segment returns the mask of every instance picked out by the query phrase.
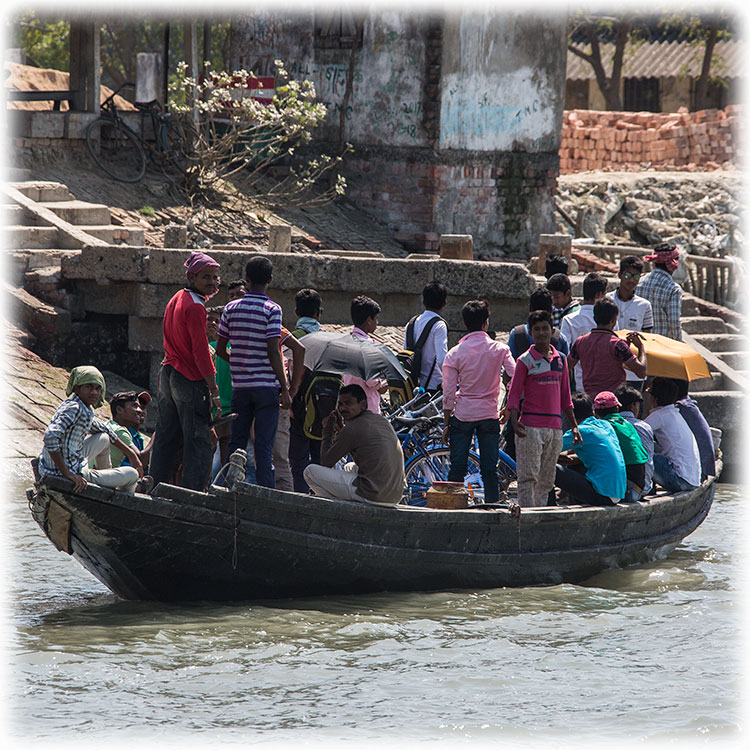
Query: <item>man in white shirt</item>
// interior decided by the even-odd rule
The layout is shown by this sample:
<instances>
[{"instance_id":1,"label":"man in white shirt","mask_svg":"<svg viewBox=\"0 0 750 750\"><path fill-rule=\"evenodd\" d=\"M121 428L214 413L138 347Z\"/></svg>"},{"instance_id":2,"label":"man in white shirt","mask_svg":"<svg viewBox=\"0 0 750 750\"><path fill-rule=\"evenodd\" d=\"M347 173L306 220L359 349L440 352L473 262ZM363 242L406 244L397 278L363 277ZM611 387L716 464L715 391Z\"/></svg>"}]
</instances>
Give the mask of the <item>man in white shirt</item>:
<instances>
[{"instance_id":1,"label":"man in white shirt","mask_svg":"<svg viewBox=\"0 0 750 750\"><path fill-rule=\"evenodd\" d=\"M599 274L592 272L585 277L583 283L583 301L579 309L565 316L562 320L560 331L565 337L571 348L578 337L588 333L597 326L593 314L594 304L605 296L607 284L607 280ZM583 391L582 369L579 362L575 367L574 373L575 377L575 390L579 392ZM613 330L618 330L618 324L616 323Z\"/></svg>"},{"instance_id":2,"label":"man in white shirt","mask_svg":"<svg viewBox=\"0 0 750 750\"><path fill-rule=\"evenodd\" d=\"M694 435L675 405L678 393L676 384L669 378L656 377L646 389L652 408L645 420L653 429L655 441L654 468L653 480L670 492L679 492L695 488L701 483L701 467L699 451Z\"/></svg>"},{"instance_id":3,"label":"man in white shirt","mask_svg":"<svg viewBox=\"0 0 750 750\"><path fill-rule=\"evenodd\" d=\"M630 255L622 257L618 275L620 282L619 286L607 296L614 301L618 308L618 326L622 329L647 332L653 329L653 317L651 303L646 299L634 293L643 271L643 263L641 259L635 256ZM626 376L628 385L641 389L645 381L638 378L636 374L627 369Z\"/></svg>"},{"instance_id":4,"label":"man in white shirt","mask_svg":"<svg viewBox=\"0 0 750 750\"><path fill-rule=\"evenodd\" d=\"M448 292L445 286L439 282L434 281L427 284L423 289L422 298L425 311L411 320L407 325L404 342L404 348L413 351L413 347L428 326L430 327L422 348L421 364L419 380L419 385L428 391L435 391L442 387L442 366L448 349L447 345L448 337L447 325L441 314L446 305Z\"/></svg>"}]
</instances>

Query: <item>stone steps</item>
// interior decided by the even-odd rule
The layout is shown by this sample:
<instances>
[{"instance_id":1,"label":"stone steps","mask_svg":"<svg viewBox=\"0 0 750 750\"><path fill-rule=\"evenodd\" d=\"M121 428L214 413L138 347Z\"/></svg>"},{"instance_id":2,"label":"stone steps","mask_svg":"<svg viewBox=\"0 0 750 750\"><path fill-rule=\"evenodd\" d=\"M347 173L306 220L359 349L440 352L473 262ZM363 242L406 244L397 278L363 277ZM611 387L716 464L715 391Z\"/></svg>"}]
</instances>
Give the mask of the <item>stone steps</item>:
<instances>
[{"instance_id":1,"label":"stone steps","mask_svg":"<svg viewBox=\"0 0 750 750\"><path fill-rule=\"evenodd\" d=\"M745 369L750 355L750 352L744 351L733 351L729 352L716 352L716 355L730 367L736 370L741 370Z\"/></svg>"},{"instance_id":2,"label":"stone steps","mask_svg":"<svg viewBox=\"0 0 750 750\"><path fill-rule=\"evenodd\" d=\"M694 339L711 351L716 353L733 352L741 350L746 344L747 337L739 334L725 333L702 333L693 335Z\"/></svg>"},{"instance_id":3,"label":"stone steps","mask_svg":"<svg viewBox=\"0 0 750 750\"><path fill-rule=\"evenodd\" d=\"M111 216L108 206L101 204L94 204L73 199L69 200L38 201L40 205L52 211L63 220L73 225L82 226L103 225L108 226L111 222Z\"/></svg>"},{"instance_id":4,"label":"stone steps","mask_svg":"<svg viewBox=\"0 0 750 750\"><path fill-rule=\"evenodd\" d=\"M44 226L35 226L13 225L5 227L4 232L4 243L6 248L10 250L15 250L16 248L39 249L47 249L54 248L59 245L59 231L56 227Z\"/></svg>"},{"instance_id":5,"label":"stone steps","mask_svg":"<svg viewBox=\"0 0 750 750\"><path fill-rule=\"evenodd\" d=\"M78 225L80 229L90 235L103 240L111 244L117 244L123 242L129 245L142 246L145 244L145 231L142 227L113 225L98 225L94 226Z\"/></svg>"},{"instance_id":6,"label":"stone steps","mask_svg":"<svg viewBox=\"0 0 750 750\"><path fill-rule=\"evenodd\" d=\"M717 390L722 390L726 389L724 376L720 373L716 372L712 372L712 378L703 378L691 381L689 388L691 394L695 392L707 392Z\"/></svg>"},{"instance_id":7,"label":"stone steps","mask_svg":"<svg viewBox=\"0 0 750 750\"><path fill-rule=\"evenodd\" d=\"M697 316L683 316L681 319L681 326L683 330L695 336L701 334L720 334L727 333L726 324L720 317L714 317L695 315Z\"/></svg>"},{"instance_id":8,"label":"stone steps","mask_svg":"<svg viewBox=\"0 0 750 750\"><path fill-rule=\"evenodd\" d=\"M74 199L67 186L60 183L30 180L32 181L10 182L9 185L16 189L28 198L36 202L47 202L68 201Z\"/></svg>"}]
</instances>

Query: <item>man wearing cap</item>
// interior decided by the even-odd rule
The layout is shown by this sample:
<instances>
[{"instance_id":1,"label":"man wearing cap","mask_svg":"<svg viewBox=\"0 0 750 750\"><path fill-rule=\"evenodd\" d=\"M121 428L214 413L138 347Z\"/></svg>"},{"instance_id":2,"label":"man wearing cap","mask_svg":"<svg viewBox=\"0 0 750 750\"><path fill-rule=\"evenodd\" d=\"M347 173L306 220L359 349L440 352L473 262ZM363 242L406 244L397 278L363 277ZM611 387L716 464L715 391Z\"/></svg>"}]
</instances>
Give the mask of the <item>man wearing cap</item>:
<instances>
[{"instance_id":1,"label":"man wearing cap","mask_svg":"<svg viewBox=\"0 0 750 750\"><path fill-rule=\"evenodd\" d=\"M638 500L644 493L646 486L645 477L649 456L634 426L618 413L622 405L613 393L609 391L602 391L595 396L593 404L595 416L609 423L614 429L624 458L627 482L626 500L631 501Z\"/></svg>"},{"instance_id":2,"label":"man wearing cap","mask_svg":"<svg viewBox=\"0 0 750 750\"><path fill-rule=\"evenodd\" d=\"M653 325L652 332L680 341L682 340L681 322L682 290L672 277L679 264L679 251L674 243L665 242L656 246L653 253L645 256L643 260L653 262L654 268L636 287L636 294L651 302L653 317Z\"/></svg>"},{"instance_id":3,"label":"man wearing cap","mask_svg":"<svg viewBox=\"0 0 750 750\"><path fill-rule=\"evenodd\" d=\"M170 481L177 452L181 445L183 450L181 484L190 489L201 490L205 488L211 465L210 419L212 405L220 414L221 404L215 377L215 369L206 334L206 301L218 291L220 280L218 274L219 264L207 254L194 251L185 263L187 286L175 294L167 304L163 322L163 339L165 355L159 375L159 388L157 400L157 425L153 443L150 470L156 484Z\"/></svg>"},{"instance_id":4,"label":"man wearing cap","mask_svg":"<svg viewBox=\"0 0 750 750\"><path fill-rule=\"evenodd\" d=\"M41 478L48 476L63 477L73 482L75 491L79 492L85 489L88 482L101 486L133 493L139 478L143 476L143 469L139 457L132 447L125 444L107 424L95 418L94 410L104 404L105 385L103 376L97 368L90 366L82 366L72 369L66 389L67 399L60 404L45 431L43 439L44 448L38 459L37 468ZM130 466L111 469L110 456L110 443L130 459ZM89 468L89 461L94 461L96 468Z\"/></svg>"},{"instance_id":5,"label":"man wearing cap","mask_svg":"<svg viewBox=\"0 0 750 750\"><path fill-rule=\"evenodd\" d=\"M152 399L148 392L129 391L116 393L110 400L110 406L112 417L107 423L124 443L130 446L137 452L143 466L147 466L150 460L153 438L146 444L147 437L139 431L145 422L145 409ZM130 465L129 459L118 448L111 446L111 462L113 467L126 466Z\"/></svg>"}]
</instances>

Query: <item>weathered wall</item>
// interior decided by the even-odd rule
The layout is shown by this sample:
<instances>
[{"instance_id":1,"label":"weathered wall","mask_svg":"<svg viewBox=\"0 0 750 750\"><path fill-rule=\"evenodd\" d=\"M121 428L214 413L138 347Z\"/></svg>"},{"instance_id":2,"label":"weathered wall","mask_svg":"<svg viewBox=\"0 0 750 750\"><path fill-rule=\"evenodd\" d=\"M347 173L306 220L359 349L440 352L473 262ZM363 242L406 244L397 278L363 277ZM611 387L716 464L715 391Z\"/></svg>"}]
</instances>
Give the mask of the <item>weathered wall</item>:
<instances>
[{"instance_id":1,"label":"weathered wall","mask_svg":"<svg viewBox=\"0 0 750 750\"><path fill-rule=\"evenodd\" d=\"M347 196L360 208L385 223L408 249L433 250L439 233L471 233L477 257L527 257L535 253L538 235L554 231L553 205L564 92L566 18L495 10L458 12L450 17L419 15L407 10L370 11L365 13L361 48L356 52L352 69L350 49L321 49L315 37L316 16L311 12L292 15L279 10L263 12L233 24L233 61L261 75L274 74L273 59L283 58L292 77L313 80L320 99L328 105L328 118L315 144L329 151L339 138L341 107L345 106L345 139L354 144L354 152L346 156L342 171L349 185ZM352 92L344 103L349 78Z\"/></svg>"},{"instance_id":2,"label":"weathered wall","mask_svg":"<svg viewBox=\"0 0 750 750\"><path fill-rule=\"evenodd\" d=\"M555 152L559 146L560 130L564 101L566 39L564 17L510 12L506 9L489 9L452 15L446 18L442 36L443 46L441 81L440 148L495 151Z\"/></svg>"},{"instance_id":3,"label":"weathered wall","mask_svg":"<svg viewBox=\"0 0 750 750\"><path fill-rule=\"evenodd\" d=\"M346 105L346 139L354 143L387 146L426 146L428 140L423 123L423 75L426 57L427 28L418 16L397 11L384 11L377 14L368 14L364 21L361 47L356 53L351 95ZM274 59L282 59L292 79L313 81L320 101L328 107L328 116L319 134L335 143L338 138L340 118L350 71L350 50L316 47L314 31L316 19L313 12L286 13L282 10L265 10L233 22L232 64L251 70L257 75L275 75Z\"/></svg>"}]
</instances>

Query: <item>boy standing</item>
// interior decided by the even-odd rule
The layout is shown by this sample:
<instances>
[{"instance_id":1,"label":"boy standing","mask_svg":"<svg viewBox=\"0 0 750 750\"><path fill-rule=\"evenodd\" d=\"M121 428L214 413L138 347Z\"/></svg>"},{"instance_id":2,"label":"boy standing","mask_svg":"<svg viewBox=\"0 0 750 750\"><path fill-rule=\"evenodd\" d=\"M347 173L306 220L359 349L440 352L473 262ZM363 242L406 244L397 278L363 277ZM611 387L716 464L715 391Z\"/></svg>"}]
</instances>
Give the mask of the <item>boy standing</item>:
<instances>
[{"instance_id":1,"label":"boy standing","mask_svg":"<svg viewBox=\"0 0 750 750\"><path fill-rule=\"evenodd\" d=\"M540 310L529 313L528 324L534 345L518 358L509 391L508 404L510 419L515 435L517 470L518 502L521 507L536 507L546 505L548 494L554 485L556 462L563 447L561 415L563 411L571 424L574 445L581 441L573 412L568 371L564 357L551 345L552 327L551 313ZM523 403L520 418L519 411L522 398Z\"/></svg>"},{"instance_id":2,"label":"boy standing","mask_svg":"<svg viewBox=\"0 0 750 750\"><path fill-rule=\"evenodd\" d=\"M572 287L568 276L564 273L555 273L549 277L546 286L552 296L553 307L552 314L553 326L560 328L563 320L568 315L577 311L580 306L578 302L573 300L572 295Z\"/></svg>"},{"instance_id":3,"label":"boy standing","mask_svg":"<svg viewBox=\"0 0 750 750\"><path fill-rule=\"evenodd\" d=\"M139 478L143 476L143 468L138 455L131 446L124 443L109 425L95 418L93 408L99 408L104 402L104 378L97 368L90 366L83 366L72 369L66 389L67 399L60 404L45 431L43 440L44 448L38 460L38 470L41 477L50 476L62 477L72 481L76 492L84 491L88 483L116 489L133 493ZM131 466L110 469L110 445L120 450L129 459ZM97 468L88 469L89 460L95 460Z\"/></svg>"},{"instance_id":4,"label":"boy standing","mask_svg":"<svg viewBox=\"0 0 750 750\"><path fill-rule=\"evenodd\" d=\"M354 327L351 333L353 337L371 340L370 334L376 330L378 323L377 317L381 311L380 305L375 301L367 296L361 295L352 300L350 308L350 314ZM363 388L367 397L367 409L374 414L380 414L380 396L388 391L387 381L380 379L363 380L354 376L345 374L341 377L344 385L356 384Z\"/></svg>"},{"instance_id":5,"label":"boy standing","mask_svg":"<svg viewBox=\"0 0 750 750\"><path fill-rule=\"evenodd\" d=\"M442 366L447 350L447 325L441 314L445 308L448 294L446 287L438 281L427 283L422 292L422 298L425 311L408 322L405 333L404 349L412 351L425 330L428 330L427 336L421 347L421 367L417 384L427 391L434 392L442 387Z\"/></svg>"},{"instance_id":6,"label":"boy standing","mask_svg":"<svg viewBox=\"0 0 750 750\"><path fill-rule=\"evenodd\" d=\"M463 483L467 470L469 448L476 431L480 455L480 468L487 503L497 502L499 498L499 486L496 468L498 459L499 435L499 419L498 406L501 372L510 380L515 370L515 362L507 346L490 338L487 334L490 310L486 301L472 300L463 305L462 316L468 332L447 354L443 364L444 440L450 444L450 466L448 481Z\"/></svg>"},{"instance_id":7,"label":"boy standing","mask_svg":"<svg viewBox=\"0 0 750 750\"><path fill-rule=\"evenodd\" d=\"M240 299L227 303L222 314L217 337L217 355L230 363L232 382L231 410L239 415L232 423L229 447L229 456L238 448L244 449L249 440L251 425L255 422L254 450L258 485L275 487L272 455L280 408L288 409L292 402L285 375L280 346L282 309L267 296L266 292L272 278L273 268L267 257L255 256L246 264L247 293ZM231 359L227 350L227 343L231 343Z\"/></svg>"},{"instance_id":8,"label":"boy standing","mask_svg":"<svg viewBox=\"0 0 750 750\"><path fill-rule=\"evenodd\" d=\"M642 340L638 333L633 331L629 332L626 340L619 338L613 331L617 327L618 311L616 304L609 299L600 299L593 307L593 315L596 328L577 338L572 345L568 363L571 370L580 363L582 370L582 389L593 398L601 391L612 391L625 382L625 371L631 369L640 380L646 377L646 356ZM635 345L638 351L637 357L632 354L629 344Z\"/></svg>"},{"instance_id":9,"label":"boy standing","mask_svg":"<svg viewBox=\"0 0 750 750\"><path fill-rule=\"evenodd\" d=\"M621 258L618 276L620 280L618 287L607 295L618 306L618 327L633 331L648 332L653 329L653 318L651 304L648 300L634 292L641 277L643 269L643 262L638 257L630 255ZM632 386L641 389L644 381L639 379L632 371L628 370L626 374L627 383Z\"/></svg>"}]
</instances>

